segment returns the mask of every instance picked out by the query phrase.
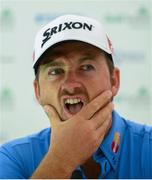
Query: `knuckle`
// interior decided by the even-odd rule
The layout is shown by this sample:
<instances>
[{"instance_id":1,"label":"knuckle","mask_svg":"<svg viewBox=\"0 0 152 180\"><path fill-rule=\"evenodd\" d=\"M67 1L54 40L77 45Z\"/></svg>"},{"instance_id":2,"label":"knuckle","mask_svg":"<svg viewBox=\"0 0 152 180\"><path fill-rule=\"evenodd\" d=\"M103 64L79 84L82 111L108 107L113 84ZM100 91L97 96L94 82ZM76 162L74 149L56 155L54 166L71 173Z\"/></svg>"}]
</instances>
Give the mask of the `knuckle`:
<instances>
[{"instance_id":1,"label":"knuckle","mask_svg":"<svg viewBox=\"0 0 152 180\"><path fill-rule=\"evenodd\" d=\"M87 123L83 129L85 130L85 134L88 138L89 139L91 140L94 133L94 128L92 124L93 123L88 122L90 123Z\"/></svg>"},{"instance_id":2,"label":"knuckle","mask_svg":"<svg viewBox=\"0 0 152 180\"><path fill-rule=\"evenodd\" d=\"M94 110L98 110L99 108L99 103L98 102L94 102L92 106L92 107Z\"/></svg>"},{"instance_id":3,"label":"knuckle","mask_svg":"<svg viewBox=\"0 0 152 180\"><path fill-rule=\"evenodd\" d=\"M89 132L90 132L94 131L94 127L92 122L90 121L87 126L88 133Z\"/></svg>"}]
</instances>

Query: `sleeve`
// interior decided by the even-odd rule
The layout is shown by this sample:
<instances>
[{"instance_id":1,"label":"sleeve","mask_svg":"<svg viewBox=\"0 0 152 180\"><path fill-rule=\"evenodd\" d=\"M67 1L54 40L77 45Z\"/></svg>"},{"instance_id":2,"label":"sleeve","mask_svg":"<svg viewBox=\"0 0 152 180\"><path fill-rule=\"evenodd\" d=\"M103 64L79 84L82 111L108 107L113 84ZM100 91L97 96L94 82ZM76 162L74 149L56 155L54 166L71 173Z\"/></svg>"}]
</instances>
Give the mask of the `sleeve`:
<instances>
[{"instance_id":1,"label":"sleeve","mask_svg":"<svg viewBox=\"0 0 152 180\"><path fill-rule=\"evenodd\" d=\"M145 179L151 179L152 177L152 127L148 129L144 135L143 143L142 156L142 161L143 177Z\"/></svg>"},{"instance_id":2,"label":"sleeve","mask_svg":"<svg viewBox=\"0 0 152 180\"><path fill-rule=\"evenodd\" d=\"M14 159L10 152L4 147L0 147L0 179L21 179L25 178L23 174L22 169L18 163L17 163L16 159Z\"/></svg>"}]
</instances>

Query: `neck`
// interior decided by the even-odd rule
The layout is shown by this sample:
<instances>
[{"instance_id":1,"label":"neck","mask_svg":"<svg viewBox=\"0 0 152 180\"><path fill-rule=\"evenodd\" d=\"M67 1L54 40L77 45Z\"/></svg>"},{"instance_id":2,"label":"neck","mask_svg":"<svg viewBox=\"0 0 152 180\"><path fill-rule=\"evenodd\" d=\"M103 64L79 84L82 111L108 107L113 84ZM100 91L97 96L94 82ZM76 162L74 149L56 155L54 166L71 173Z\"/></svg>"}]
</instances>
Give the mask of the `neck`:
<instances>
[{"instance_id":1,"label":"neck","mask_svg":"<svg viewBox=\"0 0 152 180\"><path fill-rule=\"evenodd\" d=\"M81 167L83 170L87 178L96 179L97 179L100 173L100 165L93 160L93 157L92 157L88 159Z\"/></svg>"}]
</instances>

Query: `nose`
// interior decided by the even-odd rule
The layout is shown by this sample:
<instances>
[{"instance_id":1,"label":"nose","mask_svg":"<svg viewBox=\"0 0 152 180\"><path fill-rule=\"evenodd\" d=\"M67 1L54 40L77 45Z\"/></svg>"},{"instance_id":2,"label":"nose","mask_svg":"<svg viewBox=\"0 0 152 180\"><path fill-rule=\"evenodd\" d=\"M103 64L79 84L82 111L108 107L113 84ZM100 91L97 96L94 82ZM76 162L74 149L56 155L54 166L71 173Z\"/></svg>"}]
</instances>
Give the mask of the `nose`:
<instances>
[{"instance_id":1,"label":"nose","mask_svg":"<svg viewBox=\"0 0 152 180\"><path fill-rule=\"evenodd\" d=\"M67 94L71 94L80 93L78 92L82 91L83 84L82 86L82 84L75 73L69 73L66 78L62 85L61 86L61 91L64 92L69 93Z\"/></svg>"}]
</instances>

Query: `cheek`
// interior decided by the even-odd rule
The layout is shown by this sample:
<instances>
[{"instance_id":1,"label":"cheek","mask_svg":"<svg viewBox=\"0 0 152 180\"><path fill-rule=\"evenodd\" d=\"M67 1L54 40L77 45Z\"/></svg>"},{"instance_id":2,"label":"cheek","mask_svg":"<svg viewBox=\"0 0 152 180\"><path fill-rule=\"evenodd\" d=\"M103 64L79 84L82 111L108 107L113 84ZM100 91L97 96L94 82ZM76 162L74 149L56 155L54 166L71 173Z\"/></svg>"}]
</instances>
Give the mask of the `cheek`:
<instances>
[{"instance_id":1,"label":"cheek","mask_svg":"<svg viewBox=\"0 0 152 180\"><path fill-rule=\"evenodd\" d=\"M89 81L84 81L86 82L85 85L87 88L87 90L91 99L94 98L102 92L108 89L111 89L111 85L110 74L105 72L106 73L101 73L101 70L99 74L98 72L98 75L94 76L94 78L87 80Z\"/></svg>"},{"instance_id":2,"label":"cheek","mask_svg":"<svg viewBox=\"0 0 152 180\"><path fill-rule=\"evenodd\" d=\"M58 103L57 99L58 95L58 91L56 86L51 84L52 83L42 82L40 85L40 93L41 105L45 105L48 104L52 105L56 107L57 105L57 101Z\"/></svg>"}]
</instances>

